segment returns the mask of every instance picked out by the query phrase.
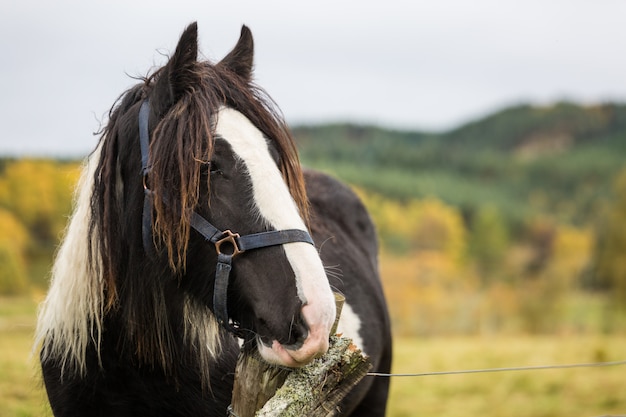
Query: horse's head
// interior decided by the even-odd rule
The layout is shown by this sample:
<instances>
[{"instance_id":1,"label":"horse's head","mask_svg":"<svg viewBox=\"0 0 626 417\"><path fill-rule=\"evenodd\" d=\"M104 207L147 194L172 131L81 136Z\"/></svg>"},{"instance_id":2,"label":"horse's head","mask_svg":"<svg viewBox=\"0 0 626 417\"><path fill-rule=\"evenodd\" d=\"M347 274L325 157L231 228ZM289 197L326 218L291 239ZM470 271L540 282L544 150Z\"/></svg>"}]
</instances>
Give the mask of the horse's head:
<instances>
[{"instance_id":1,"label":"horse's head","mask_svg":"<svg viewBox=\"0 0 626 417\"><path fill-rule=\"evenodd\" d=\"M168 335L166 314L176 314L176 302L214 308L215 284L218 259L215 240L198 232L194 217L202 217L219 231L229 230L242 236L271 231L294 230L307 231L307 205L302 175L294 144L283 122L272 109L266 96L251 83L253 44L249 30L244 26L238 44L224 59L215 65L197 60L197 28L193 23L182 35L175 52L166 65L124 95L111 114L110 121L104 132L92 203L95 222L92 228L103 236L99 248L109 308L121 310L131 328L129 332L140 339L138 351L163 350ZM228 307L228 318L238 323L243 334L250 340L257 340L261 355L269 362L292 367L303 365L327 350L329 331L335 316L334 300L320 259L314 246L299 239L246 251L232 258L225 303ZM140 150L140 107L150 102L144 123L150 145L146 156ZM147 246L142 229L146 222L150 232ZM140 328L144 326L155 327L154 332ZM164 352L147 354L158 357ZM142 157L146 174L142 175ZM225 248L228 255L235 248ZM151 340L160 346L150 347Z\"/></svg>"}]
</instances>

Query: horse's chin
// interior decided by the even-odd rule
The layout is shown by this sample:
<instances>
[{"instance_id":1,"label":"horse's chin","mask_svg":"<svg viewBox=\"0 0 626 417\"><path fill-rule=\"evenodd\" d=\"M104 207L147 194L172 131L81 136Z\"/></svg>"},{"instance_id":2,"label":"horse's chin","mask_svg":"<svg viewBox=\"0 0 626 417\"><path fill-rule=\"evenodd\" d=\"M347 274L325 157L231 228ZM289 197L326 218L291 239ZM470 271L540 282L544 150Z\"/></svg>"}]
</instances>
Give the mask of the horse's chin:
<instances>
[{"instance_id":1,"label":"horse's chin","mask_svg":"<svg viewBox=\"0 0 626 417\"><path fill-rule=\"evenodd\" d=\"M293 368L298 368L306 365L315 359L327 352L329 346L328 337L319 338L314 335L310 334L303 344L296 349L292 349L274 340L270 346L258 342L259 353L264 360L269 363L275 365Z\"/></svg>"}]
</instances>

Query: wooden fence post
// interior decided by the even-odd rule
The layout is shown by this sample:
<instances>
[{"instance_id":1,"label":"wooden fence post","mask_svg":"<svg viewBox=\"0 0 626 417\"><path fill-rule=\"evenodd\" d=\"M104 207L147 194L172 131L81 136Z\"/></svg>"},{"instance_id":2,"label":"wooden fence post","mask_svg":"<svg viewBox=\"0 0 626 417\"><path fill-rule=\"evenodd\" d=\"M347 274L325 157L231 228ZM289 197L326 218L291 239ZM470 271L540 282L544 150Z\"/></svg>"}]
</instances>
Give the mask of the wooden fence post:
<instances>
[{"instance_id":1,"label":"wooden fence post","mask_svg":"<svg viewBox=\"0 0 626 417\"><path fill-rule=\"evenodd\" d=\"M274 367L264 362L256 352L242 352L237 363L230 415L234 417L248 417L261 416L265 417L316 416L333 416L338 404L347 394L366 374L371 367L370 362L349 339L331 335L329 352L303 368L292 370ZM336 293L337 317L330 335L335 333L345 297Z\"/></svg>"}]
</instances>

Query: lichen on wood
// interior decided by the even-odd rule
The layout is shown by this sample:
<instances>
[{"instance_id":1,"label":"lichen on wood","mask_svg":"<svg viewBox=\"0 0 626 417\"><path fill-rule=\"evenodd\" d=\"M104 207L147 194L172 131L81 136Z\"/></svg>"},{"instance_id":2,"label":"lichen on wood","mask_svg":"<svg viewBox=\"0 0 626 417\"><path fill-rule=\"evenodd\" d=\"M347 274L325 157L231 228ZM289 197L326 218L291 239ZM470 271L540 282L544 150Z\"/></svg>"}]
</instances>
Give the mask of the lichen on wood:
<instances>
[{"instance_id":1,"label":"lichen on wood","mask_svg":"<svg viewBox=\"0 0 626 417\"><path fill-rule=\"evenodd\" d=\"M337 335L329 337L329 351L303 368L292 370L272 366L266 363L254 349L243 349L237 361L230 417L286 417L297 416L328 417L336 415L339 403L366 374L371 367L369 359L353 344L351 339ZM335 335L345 297L335 292L335 298L337 310L335 323L331 330L331 335Z\"/></svg>"},{"instance_id":2,"label":"lichen on wood","mask_svg":"<svg viewBox=\"0 0 626 417\"><path fill-rule=\"evenodd\" d=\"M308 416L331 416L337 414L337 405L358 382L365 376L371 365L368 359L352 343L351 339L333 336L330 339L330 347L327 353L306 366L292 371L287 377L283 385L277 390L275 395L255 414L259 417L286 417L307 415Z\"/></svg>"}]
</instances>

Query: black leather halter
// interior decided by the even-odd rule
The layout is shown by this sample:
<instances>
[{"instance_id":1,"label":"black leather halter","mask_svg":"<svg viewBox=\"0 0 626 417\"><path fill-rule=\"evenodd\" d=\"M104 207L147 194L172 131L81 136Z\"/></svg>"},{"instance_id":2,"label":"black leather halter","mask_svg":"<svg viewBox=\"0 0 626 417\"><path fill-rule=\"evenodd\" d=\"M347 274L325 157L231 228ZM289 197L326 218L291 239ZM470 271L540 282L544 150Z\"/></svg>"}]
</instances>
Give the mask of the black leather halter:
<instances>
[{"instance_id":1,"label":"black leather halter","mask_svg":"<svg viewBox=\"0 0 626 417\"><path fill-rule=\"evenodd\" d=\"M203 236L205 240L214 244L218 256L214 286L213 311L220 325L238 337L244 337L244 332L239 325L229 317L227 306L227 298L230 272L232 267L232 258L246 251L294 242L314 243L310 235L307 231L296 229L263 232L241 236L228 230L221 231L194 211L191 217L191 227ZM141 152L144 195L142 230L144 248L148 254L154 255L154 245L152 233L152 209L154 194L149 188L148 178L151 168L149 150L149 117L150 109L149 100L145 99L141 106L139 114L139 132Z\"/></svg>"}]
</instances>

